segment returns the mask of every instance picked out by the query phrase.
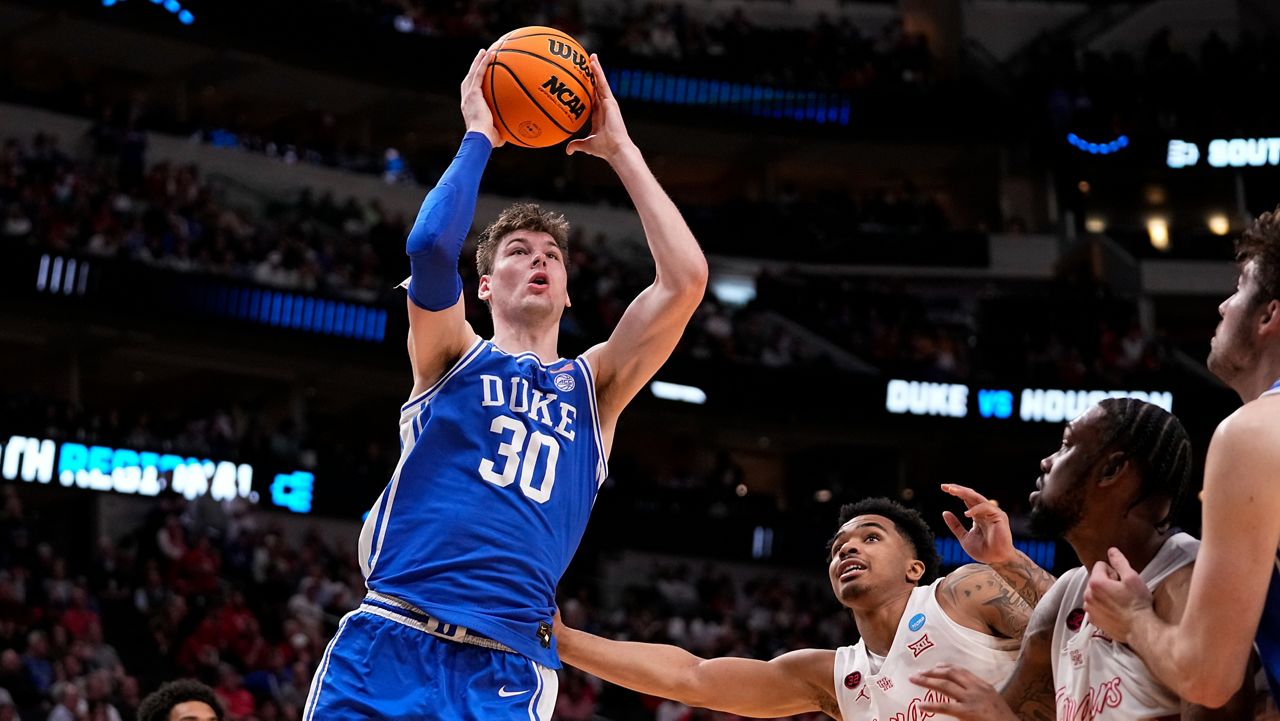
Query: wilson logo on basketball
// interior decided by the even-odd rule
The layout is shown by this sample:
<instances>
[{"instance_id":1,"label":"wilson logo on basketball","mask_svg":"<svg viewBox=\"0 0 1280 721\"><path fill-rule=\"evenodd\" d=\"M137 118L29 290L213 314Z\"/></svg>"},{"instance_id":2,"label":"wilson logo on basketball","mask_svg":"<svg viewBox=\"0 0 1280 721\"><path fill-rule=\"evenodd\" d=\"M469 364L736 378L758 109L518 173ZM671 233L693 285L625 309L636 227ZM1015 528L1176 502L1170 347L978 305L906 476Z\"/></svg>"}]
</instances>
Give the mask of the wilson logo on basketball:
<instances>
[{"instance_id":1,"label":"wilson logo on basketball","mask_svg":"<svg viewBox=\"0 0 1280 721\"><path fill-rule=\"evenodd\" d=\"M569 60L589 79L594 83L594 79L587 58L567 44L559 40L548 38L548 51L550 55L560 57Z\"/></svg>"},{"instance_id":2,"label":"wilson logo on basketball","mask_svg":"<svg viewBox=\"0 0 1280 721\"><path fill-rule=\"evenodd\" d=\"M576 119L580 119L586 108L575 92L553 75L541 87L560 102Z\"/></svg>"}]
</instances>

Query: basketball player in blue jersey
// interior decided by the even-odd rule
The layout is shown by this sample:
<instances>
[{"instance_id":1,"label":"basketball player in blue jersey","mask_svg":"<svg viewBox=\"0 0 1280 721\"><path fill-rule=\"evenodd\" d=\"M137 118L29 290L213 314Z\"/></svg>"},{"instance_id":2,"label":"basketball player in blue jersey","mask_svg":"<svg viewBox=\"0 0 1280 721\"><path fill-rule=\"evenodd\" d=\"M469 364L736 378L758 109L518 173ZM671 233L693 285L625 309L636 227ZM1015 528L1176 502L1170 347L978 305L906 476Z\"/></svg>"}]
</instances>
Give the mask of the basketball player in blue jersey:
<instances>
[{"instance_id":1,"label":"basketball player in blue jersey","mask_svg":"<svg viewBox=\"0 0 1280 721\"><path fill-rule=\"evenodd\" d=\"M480 178L490 152L501 141L481 92L481 76L493 53L480 52L461 86L462 113L468 129L456 158L427 197L406 243L412 274L407 284L413 390L400 415L401 457L391 479L369 513L357 549L369 592L359 608L344 618L316 670L303 719L549 719L555 703L559 662L552 626L555 588L580 540L601 482L619 413L668 358L704 293L708 270L696 240L631 141L597 58L590 59L599 97L591 135L567 147L607 160L622 181L641 217L656 266L656 280L632 302L609 339L574 360L557 357L557 334L562 313L568 305L565 218L526 203L507 209L481 234L476 260L480 276L478 295L492 310L494 338L480 339L465 319L458 265L461 246L472 223Z\"/></svg>"},{"instance_id":2,"label":"basketball player in blue jersey","mask_svg":"<svg viewBox=\"0 0 1280 721\"><path fill-rule=\"evenodd\" d=\"M1159 679L1184 699L1210 707L1223 705L1236 690L1255 643L1274 696L1280 689L1280 579L1277 549L1280 545L1280 208L1258 217L1237 241L1237 260L1241 263L1236 291L1218 307L1221 319L1211 343L1208 368L1241 396L1245 404L1219 425L1209 447L1204 479L1202 543L1192 577L1185 611L1177 621L1162 621L1152 610L1152 596L1122 553L1110 549L1108 562L1095 564L1084 604L1092 622L1116 640L1131 645Z\"/></svg>"}]
</instances>

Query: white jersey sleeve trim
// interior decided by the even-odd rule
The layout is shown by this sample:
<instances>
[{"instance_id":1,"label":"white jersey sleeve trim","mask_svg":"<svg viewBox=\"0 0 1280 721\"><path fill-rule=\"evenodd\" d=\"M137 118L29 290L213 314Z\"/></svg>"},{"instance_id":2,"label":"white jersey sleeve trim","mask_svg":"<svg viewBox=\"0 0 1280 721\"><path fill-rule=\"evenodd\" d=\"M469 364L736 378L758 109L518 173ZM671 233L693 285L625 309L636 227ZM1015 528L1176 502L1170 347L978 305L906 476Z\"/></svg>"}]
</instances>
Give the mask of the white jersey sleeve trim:
<instances>
[{"instance_id":1,"label":"white jersey sleeve trim","mask_svg":"<svg viewBox=\"0 0 1280 721\"><path fill-rule=\"evenodd\" d=\"M439 380L425 391L403 404L401 408L402 413L408 410L413 406L428 399L439 391L451 376L471 361L485 343L486 342L477 335L474 341L451 368L443 374Z\"/></svg>"},{"instance_id":2,"label":"white jersey sleeve trim","mask_svg":"<svg viewBox=\"0 0 1280 721\"><path fill-rule=\"evenodd\" d=\"M589 361L585 355L578 358L574 361L579 364L588 383L587 393L590 409L593 430L599 459L596 479L597 487L601 486L608 477L608 459L601 427L597 399L597 389L595 376Z\"/></svg>"}]
</instances>

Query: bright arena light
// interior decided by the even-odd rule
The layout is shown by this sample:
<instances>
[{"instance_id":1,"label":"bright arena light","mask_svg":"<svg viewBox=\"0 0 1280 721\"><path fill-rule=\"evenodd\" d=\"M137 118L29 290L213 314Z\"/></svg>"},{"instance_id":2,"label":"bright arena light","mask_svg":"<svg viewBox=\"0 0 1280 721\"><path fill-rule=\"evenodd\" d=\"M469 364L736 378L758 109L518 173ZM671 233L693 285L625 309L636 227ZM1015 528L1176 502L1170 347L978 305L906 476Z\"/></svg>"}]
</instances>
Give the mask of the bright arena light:
<instances>
[{"instance_id":1,"label":"bright arena light","mask_svg":"<svg viewBox=\"0 0 1280 721\"><path fill-rule=\"evenodd\" d=\"M1107 226L1106 220L1100 216L1087 216L1085 222L1085 230L1090 233L1098 234L1105 233Z\"/></svg>"},{"instance_id":2,"label":"bright arena light","mask_svg":"<svg viewBox=\"0 0 1280 721\"><path fill-rule=\"evenodd\" d=\"M701 389L696 387L659 381L653 381L650 385L651 391L655 397L666 400L677 401L700 405L705 403L707 398L706 393Z\"/></svg>"},{"instance_id":3,"label":"bright arena light","mask_svg":"<svg viewBox=\"0 0 1280 721\"><path fill-rule=\"evenodd\" d=\"M1166 251L1169 247L1170 243L1168 223L1167 219L1160 217L1153 217L1148 219L1146 225L1152 247L1161 251Z\"/></svg>"},{"instance_id":4,"label":"bright arena light","mask_svg":"<svg viewBox=\"0 0 1280 721\"><path fill-rule=\"evenodd\" d=\"M718 301L726 305L737 307L745 306L757 296L755 277L746 275L714 274L710 280L709 289Z\"/></svg>"},{"instance_id":5,"label":"bright arena light","mask_svg":"<svg viewBox=\"0 0 1280 721\"><path fill-rule=\"evenodd\" d=\"M1230 231L1230 221L1226 215L1220 213L1209 216L1207 223L1209 229L1214 235L1221 236L1227 235Z\"/></svg>"}]
</instances>

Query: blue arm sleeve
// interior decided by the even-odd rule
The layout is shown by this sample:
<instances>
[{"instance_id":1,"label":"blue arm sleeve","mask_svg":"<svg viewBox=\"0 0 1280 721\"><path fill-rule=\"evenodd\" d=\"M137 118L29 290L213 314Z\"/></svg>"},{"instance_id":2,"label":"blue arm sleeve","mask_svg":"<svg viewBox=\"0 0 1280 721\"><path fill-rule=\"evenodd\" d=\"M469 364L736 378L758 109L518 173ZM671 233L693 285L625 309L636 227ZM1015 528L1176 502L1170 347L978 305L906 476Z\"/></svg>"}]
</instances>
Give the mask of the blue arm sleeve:
<instances>
[{"instance_id":1,"label":"blue arm sleeve","mask_svg":"<svg viewBox=\"0 0 1280 721\"><path fill-rule=\"evenodd\" d=\"M421 308L431 311L445 310L455 304L462 290L462 282L458 272L458 261L464 241L473 221L480 180L492 149L487 137L481 133L470 132L465 135L458 153L435 187L426 196L406 243L412 273L408 288L409 297Z\"/></svg>"}]
</instances>

